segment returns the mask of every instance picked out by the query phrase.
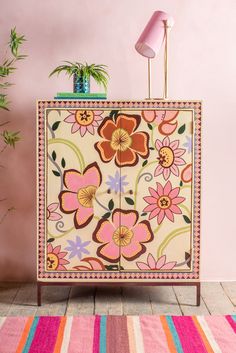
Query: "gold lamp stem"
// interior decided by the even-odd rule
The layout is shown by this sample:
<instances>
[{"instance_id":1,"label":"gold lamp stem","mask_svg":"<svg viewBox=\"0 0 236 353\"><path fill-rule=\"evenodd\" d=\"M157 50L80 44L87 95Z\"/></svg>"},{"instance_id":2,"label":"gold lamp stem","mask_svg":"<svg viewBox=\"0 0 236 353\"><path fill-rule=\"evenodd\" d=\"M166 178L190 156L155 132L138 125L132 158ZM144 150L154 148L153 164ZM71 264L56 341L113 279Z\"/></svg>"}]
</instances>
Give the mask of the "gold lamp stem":
<instances>
[{"instance_id":1,"label":"gold lamp stem","mask_svg":"<svg viewBox=\"0 0 236 353\"><path fill-rule=\"evenodd\" d=\"M168 21L166 20L164 20L165 32L165 43L164 60L164 99L167 99L168 97L168 42L169 30Z\"/></svg>"},{"instance_id":2,"label":"gold lamp stem","mask_svg":"<svg viewBox=\"0 0 236 353\"><path fill-rule=\"evenodd\" d=\"M148 60L148 99L151 99L151 61L149 57Z\"/></svg>"}]
</instances>

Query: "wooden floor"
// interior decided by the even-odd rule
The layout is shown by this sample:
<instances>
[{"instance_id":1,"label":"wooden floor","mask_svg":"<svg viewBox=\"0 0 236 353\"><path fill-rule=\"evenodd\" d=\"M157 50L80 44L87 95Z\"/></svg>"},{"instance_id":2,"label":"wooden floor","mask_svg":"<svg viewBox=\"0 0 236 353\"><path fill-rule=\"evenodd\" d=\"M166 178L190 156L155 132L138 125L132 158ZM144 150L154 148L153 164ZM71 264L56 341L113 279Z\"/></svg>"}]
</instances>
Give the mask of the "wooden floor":
<instances>
[{"instance_id":1,"label":"wooden floor","mask_svg":"<svg viewBox=\"0 0 236 353\"><path fill-rule=\"evenodd\" d=\"M113 287L102 287L98 288L84 287L43 287L42 303L42 307L37 307L36 300L36 284L28 284L0 283L0 316L9 316L50 315L63 315L96 314L125 315L158 314L183 315L236 314L236 282L225 282L223 283L202 283L201 294L201 304L199 307L195 306L196 298L195 291L195 287Z\"/></svg>"}]
</instances>

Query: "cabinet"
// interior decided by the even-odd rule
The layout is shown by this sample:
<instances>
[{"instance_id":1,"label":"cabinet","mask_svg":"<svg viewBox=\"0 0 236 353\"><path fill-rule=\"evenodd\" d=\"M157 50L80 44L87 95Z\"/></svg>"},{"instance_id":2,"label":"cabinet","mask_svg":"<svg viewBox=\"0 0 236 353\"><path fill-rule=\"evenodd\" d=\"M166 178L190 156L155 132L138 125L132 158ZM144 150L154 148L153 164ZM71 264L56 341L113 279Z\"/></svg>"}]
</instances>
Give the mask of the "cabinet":
<instances>
[{"instance_id":1,"label":"cabinet","mask_svg":"<svg viewBox=\"0 0 236 353\"><path fill-rule=\"evenodd\" d=\"M139 101L135 102L97 101L38 101L38 108L38 242L38 282L42 284L57 282L140 282L144 284L163 282L199 282L200 234L200 175L201 153L201 101Z\"/></svg>"}]
</instances>

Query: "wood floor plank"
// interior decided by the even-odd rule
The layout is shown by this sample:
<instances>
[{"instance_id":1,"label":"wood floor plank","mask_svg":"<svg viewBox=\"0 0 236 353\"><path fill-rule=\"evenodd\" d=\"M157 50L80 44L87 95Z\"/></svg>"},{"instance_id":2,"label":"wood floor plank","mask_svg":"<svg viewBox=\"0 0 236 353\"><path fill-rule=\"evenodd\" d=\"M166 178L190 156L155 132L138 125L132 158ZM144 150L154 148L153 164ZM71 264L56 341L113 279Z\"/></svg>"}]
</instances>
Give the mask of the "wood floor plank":
<instances>
[{"instance_id":1,"label":"wood floor plank","mask_svg":"<svg viewBox=\"0 0 236 353\"><path fill-rule=\"evenodd\" d=\"M75 286L77 287L72 287L69 298L67 306L66 315L70 316L77 315L93 315L95 311L94 305L95 289L94 287L82 287L84 286L79 287Z\"/></svg>"},{"instance_id":2,"label":"wood floor plank","mask_svg":"<svg viewBox=\"0 0 236 353\"><path fill-rule=\"evenodd\" d=\"M155 287L149 288L149 292L151 303L152 310L152 314L159 315L180 315L182 314L176 298L175 294L173 290L173 287L169 286L167 287Z\"/></svg>"},{"instance_id":3,"label":"wood floor plank","mask_svg":"<svg viewBox=\"0 0 236 353\"><path fill-rule=\"evenodd\" d=\"M124 287L122 290L123 313L125 315L151 315L152 313L151 300L150 302L149 289L151 288L145 287Z\"/></svg>"},{"instance_id":4,"label":"wood floor plank","mask_svg":"<svg viewBox=\"0 0 236 353\"><path fill-rule=\"evenodd\" d=\"M19 289L10 308L9 309L8 315L11 316L28 316L35 315L36 311L37 311L36 294L37 293L36 284L28 283L26 284L22 284Z\"/></svg>"},{"instance_id":5,"label":"wood floor plank","mask_svg":"<svg viewBox=\"0 0 236 353\"><path fill-rule=\"evenodd\" d=\"M231 302L232 302L235 307L236 305L236 282L222 282L221 284L226 294L229 298Z\"/></svg>"},{"instance_id":6,"label":"wood floor plank","mask_svg":"<svg viewBox=\"0 0 236 353\"><path fill-rule=\"evenodd\" d=\"M212 282L214 283L202 283L201 295L209 311L212 315L218 315L223 314L221 315L230 314L234 314L236 313L236 309L226 294L222 287L220 283L216 282Z\"/></svg>"},{"instance_id":7,"label":"wood floor plank","mask_svg":"<svg viewBox=\"0 0 236 353\"><path fill-rule=\"evenodd\" d=\"M189 316L196 315L209 315L209 312L204 302L201 297L201 299L200 306L196 306L196 288L193 286L174 286L173 288L175 293L183 315L191 315Z\"/></svg>"},{"instance_id":8,"label":"wood floor plank","mask_svg":"<svg viewBox=\"0 0 236 353\"><path fill-rule=\"evenodd\" d=\"M18 284L9 284L1 283L0 286L0 316L7 316L10 310L12 304L17 294L20 287L20 285Z\"/></svg>"},{"instance_id":9,"label":"wood floor plank","mask_svg":"<svg viewBox=\"0 0 236 353\"><path fill-rule=\"evenodd\" d=\"M123 308L121 294L121 288L119 287L99 287L96 292L95 299L95 314L104 315L122 315L123 313Z\"/></svg>"},{"instance_id":10,"label":"wood floor plank","mask_svg":"<svg viewBox=\"0 0 236 353\"><path fill-rule=\"evenodd\" d=\"M69 297L70 289L72 288L65 286L49 286L45 287L42 287L42 306L38 307L37 306L36 315L39 316L47 316L45 315L54 316L61 316L65 315L67 308L67 304Z\"/></svg>"}]
</instances>

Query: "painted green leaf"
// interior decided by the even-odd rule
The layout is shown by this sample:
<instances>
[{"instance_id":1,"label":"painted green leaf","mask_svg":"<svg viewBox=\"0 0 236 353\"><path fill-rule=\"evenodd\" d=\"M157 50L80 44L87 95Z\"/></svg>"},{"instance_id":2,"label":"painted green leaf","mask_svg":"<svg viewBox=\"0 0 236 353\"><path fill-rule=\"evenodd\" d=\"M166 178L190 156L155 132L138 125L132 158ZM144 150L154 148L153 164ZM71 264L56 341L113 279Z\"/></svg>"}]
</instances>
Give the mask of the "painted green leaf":
<instances>
[{"instance_id":1,"label":"painted green leaf","mask_svg":"<svg viewBox=\"0 0 236 353\"><path fill-rule=\"evenodd\" d=\"M130 197L125 197L126 202L130 205L134 205L134 203L133 199L129 198Z\"/></svg>"},{"instance_id":2,"label":"painted green leaf","mask_svg":"<svg viewBox=\"0 0 236 353\"><path fill-rule=\"evenodd\" d=\"M148 214L145 212L140 215L142 216L146 216Z\"/></svg>"},{"instance_id":3,"label":"painted green leaf","mask_svg":"<svg viewBox=\"0 0 236 353\"><path fill-rule=\"evenodd\" d=\"M108 207L110 211L114 208L114 201L111 199L108 204Z\"/></svg>"},{"instance_id":4,"label":"painted green leaf","mask_svg":"<svg viewBox=\"0 0 236 353\"><path fill-rule=\"evenodd\" d=\"M63 157L61 161L61 165L64 169L66 165L65 159Z\"/></svg>"},{"instance_id":5,"label":"painted green leaf","mask_svg":"<svg viewBox=\"0 0 236 353\"><path fill-rule=\"evenodd\" d=\"M149 124L147 124L149 129L152 130L153 129L152 125L148 123Z\"/></svg>"},{"instance_id":6,"label":"painted green leaf","mask_svg":"<svg viewBox=\"0 0 236 353\"><path fill-rule=\"evenodd\" d=\"M119 110L112 110L109 115L112 119L117 117L117 116L119 112Z\"/></svg>"},{"instance_id":7,"label":"painted green leaf","mask_svg":"<svg viewBox=\"0 0 236 353\"><path fill-rule=\"evenodd\" d=\"M146 164L147 166L148 161L149 160L145 160L142 165L144 167Z\"/></svg>"},{"instance_id":8,"label":"painted green leaf","mask_svg":"<svg viewBox=\"0 0 236 353\"><path fill-rule=\"evenodd\" d=\"M180 134L183 134L186 128L186 126L184 123L178 130L179 135Z\"/></svg>"},{"instance_id":9,"label":"painted green leaf","mask_svg":"<svg viewBox=\"0 0 236 353\"><path fill-rule=\"evenodd\" d=\"M106 219L110 217L111 213L112 212L108 212L106 213L101 217L104 219Z\"/></svg>"},{"instance_id":10,"label":"painted green leaf","mask_svg":"<svg viewBox=\"0 0 236 353\"><path fill-rule=\"evenodd\" d=\"M191 257L190 253L186 252L185 253L185 260L188 267L191 268Z\"/></svg>"},{"instance_id":11,"label":"painted green leaf","mask_svg":"<svg viewBox=\"0 0 236 353\"><path fill-rule=\"evenodd\" d=\"M186 223L190 224L191 222L191 220L185 215L183 215L183 217Z\"/></svg>"},{"instance_id":12,"label":"painted green leaf","mask_svg":"<svg viewBox=\"0 0 236 353\"><path fill-rule=\"evenodd\" d=\"M56 159L56 152L54 150L52 153L52 157L55 162Z\"/></svg>"},{"instance_id":13,"label":"painted green leaf","mask_svg":"<svg viewBox=\"0 0 236 353\"><path fill-rule=\"evenodd\" d=\"M56 176L60 177L60 173L58 171L54 170L52 170L53 174Z\"/></svg>"},{"instance_id":14,"label":"painted green leaf","mask_svg":"<svg viewBox=\"0 0 236 353\"><path fill-rule=\"evenodd\" d=\"M183 181L181 180L179 184L182 188L183 185Z\"/></svg>"},{"instance_id":15,"label":"painted green leaf","mask_svg":"<svg viewBox=\"0 0 236 353\"><path fill-rule=\"evenodd\" d=\"M155 148L153 147L149 147L149 150L155 150Z\"/></svg>"},{"instance_id":16,"label":"painted green leaf","mask_svg":"<svg viewBox=\"0 0 236 353\"><path fill-rule=\"evenodd\" d=\"M54 241L56 239L52 238L50 238L46 241L48 242L49 242L49 243Z\"/></svg>"},{"instance_id":17,"label":"painted green leaf","mask_svg":"<svg viewBox=\"0 0 236 353\"><path fill-rule=\"evenodd\" d=\"M56 128L58 128L61 121L57 121L52 125L52 130L54 131L58 129Z\"/></svg>"}]
</instances>

